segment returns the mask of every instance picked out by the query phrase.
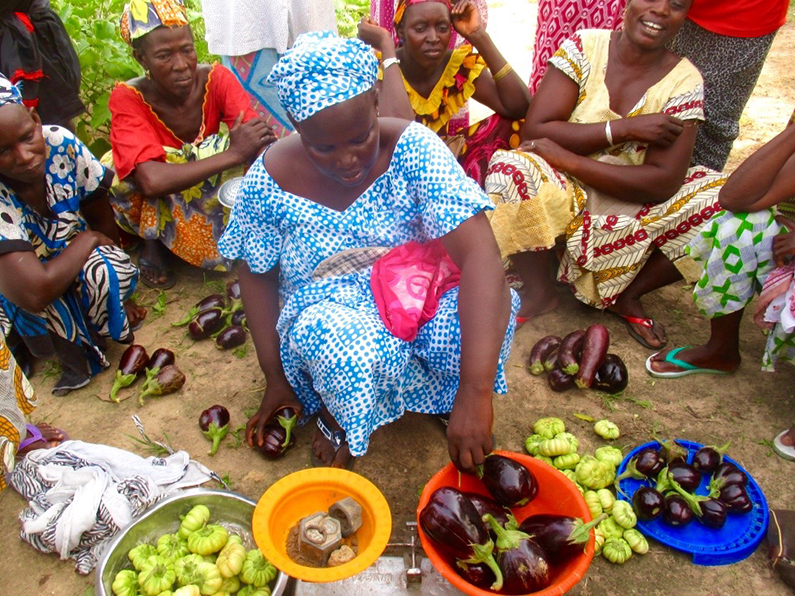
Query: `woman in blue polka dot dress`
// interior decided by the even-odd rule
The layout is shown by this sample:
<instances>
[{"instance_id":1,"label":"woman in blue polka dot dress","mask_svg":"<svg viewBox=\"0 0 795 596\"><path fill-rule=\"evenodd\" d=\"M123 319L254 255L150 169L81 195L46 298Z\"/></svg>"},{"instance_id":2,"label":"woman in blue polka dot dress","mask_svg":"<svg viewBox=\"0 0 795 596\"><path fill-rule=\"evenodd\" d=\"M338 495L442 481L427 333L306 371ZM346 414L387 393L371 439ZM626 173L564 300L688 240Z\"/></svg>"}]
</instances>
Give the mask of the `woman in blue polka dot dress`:
<instances>
[{"instance_id":1,"label":"woman in blue polka dot dress","mask_svg":"<svg viewBox=\"0 0 795 596\"><path fill-rule=\"evenodd\" d=\"M299 133L276 142L251 168L243 181L226 231L219 246L225 257L245 260L240 269L241 291L251 332L267 384L261 407L247 424L247 443L261 445L266 426L283 406L294 407L304 418L319 413L311 453L316 464L344 467L367 451L371 432L409 412L449 415L448 442L451 459L461 470L472 470L492 450L492 395L507 392L504 368L510 351L518 299L506 286L497 246L484 212L492 208L489 199L463 171L438 137L419 124L377 116L376 59L365 43L324 32L303 34L277 64L269 78L277 86L280 99ZM408 265L393 267L403 254L425 256L424 271L447 274L446 285L434 286ZM419 294L426 300L415 329L406 333L400 299L415 299ZM382 291L405 272L408 291L396 297ZM428 269L428 254L436 259Z\"/></svg>"}]
</instances>

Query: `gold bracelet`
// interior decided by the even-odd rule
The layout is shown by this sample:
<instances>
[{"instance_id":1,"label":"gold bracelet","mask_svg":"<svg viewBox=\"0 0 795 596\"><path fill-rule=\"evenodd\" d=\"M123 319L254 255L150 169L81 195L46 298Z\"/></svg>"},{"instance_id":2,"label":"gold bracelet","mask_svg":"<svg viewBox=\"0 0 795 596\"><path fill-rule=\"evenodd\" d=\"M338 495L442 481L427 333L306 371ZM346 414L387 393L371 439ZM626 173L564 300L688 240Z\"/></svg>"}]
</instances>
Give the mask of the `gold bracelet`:
<instances>
[{"instance_id":1,"label":"gold bracelet","mask_svg":"<svg viewBox=\"0 0 795 596\"><path fill-rule=\"evenodd\" d=\"M510 64L506 62L506 63L497 73L493 74L493 79L495 83L499 81L509 74L513 70Z\"/></svg>"}]
</instances>

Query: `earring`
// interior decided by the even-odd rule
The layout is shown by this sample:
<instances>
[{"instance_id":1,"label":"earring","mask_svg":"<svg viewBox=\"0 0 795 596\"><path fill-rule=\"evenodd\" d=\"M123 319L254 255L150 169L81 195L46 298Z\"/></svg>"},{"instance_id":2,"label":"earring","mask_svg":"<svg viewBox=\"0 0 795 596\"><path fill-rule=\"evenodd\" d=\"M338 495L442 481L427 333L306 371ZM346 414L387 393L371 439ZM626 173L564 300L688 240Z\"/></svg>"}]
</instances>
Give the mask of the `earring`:
<instances>
[{"instance_id":1,"label":"earring","mask_svg":"<svg viewBox=\"0 0 795 596\"><path fill-rule=\"evenodd\" d=\"M145 78L150 79L151 79L150 71L147 69L145 69L144 76L145 74Z\"/></svg>"}]
</instances>

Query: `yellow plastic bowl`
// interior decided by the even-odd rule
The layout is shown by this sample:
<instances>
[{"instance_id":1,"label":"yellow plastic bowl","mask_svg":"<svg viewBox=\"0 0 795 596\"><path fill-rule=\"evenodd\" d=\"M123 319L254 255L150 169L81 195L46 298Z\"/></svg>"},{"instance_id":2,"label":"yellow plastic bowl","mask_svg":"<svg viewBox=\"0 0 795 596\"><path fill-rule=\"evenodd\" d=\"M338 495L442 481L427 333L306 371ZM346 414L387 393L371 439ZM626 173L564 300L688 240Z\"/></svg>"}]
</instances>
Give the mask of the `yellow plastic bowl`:
<instances>
[{"instance_id":1,"label":"yellow plastic bowl","mask_svg":"<svg viewBox=\"0 0 795 596\"><path fill-rule=\"evenodd\" d=\"M255 541L263 554L276 568L290 576L304 581L320 583L337 581L356 575L374 563L385 549L391 534L392 524L390 508L385 498L378 488L365 478L350 471L332 468L313 468L292 473L273 484L261 497L253 513L252 530ZM352 561L338 567L322 568L307 567L296 563L287 553L287 541L291 528L299 523L301 519L318 511L327 511L333 503L347 497L353 497L362 507L362 526L357 532L358 554Z\"/></svg>"}]
</instances>

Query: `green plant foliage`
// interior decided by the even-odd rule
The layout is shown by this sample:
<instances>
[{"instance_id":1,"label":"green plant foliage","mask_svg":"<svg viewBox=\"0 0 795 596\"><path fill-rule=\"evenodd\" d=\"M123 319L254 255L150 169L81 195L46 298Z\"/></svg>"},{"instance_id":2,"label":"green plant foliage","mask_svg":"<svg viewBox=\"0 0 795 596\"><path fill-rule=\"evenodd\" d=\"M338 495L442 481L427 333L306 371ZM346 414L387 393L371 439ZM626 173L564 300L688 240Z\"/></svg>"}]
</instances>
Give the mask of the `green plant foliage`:
<instances>
[{"instance_id":1,"label":"green plant foliage","mask_svg":"<svg viewBox=\"0 0 795 596\"><path fill-rule=\"evenodd\" d=\"M369 0L334 0L334 5L339 33L342 37L355 37L357 33L357 27L362 17L369 16L370 6Z\"/></svg>"}]
</instances>

